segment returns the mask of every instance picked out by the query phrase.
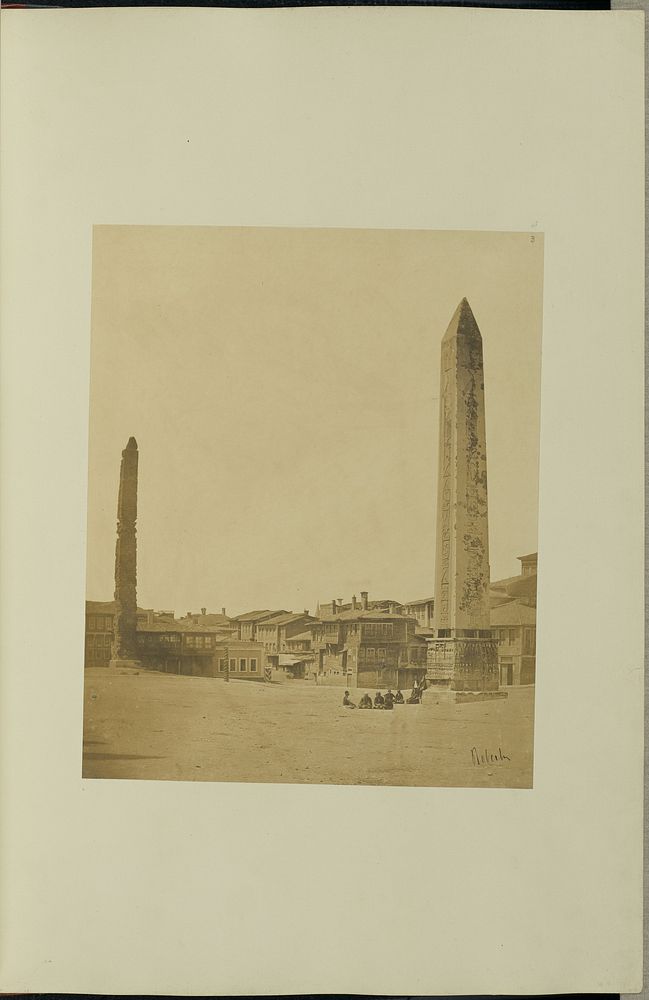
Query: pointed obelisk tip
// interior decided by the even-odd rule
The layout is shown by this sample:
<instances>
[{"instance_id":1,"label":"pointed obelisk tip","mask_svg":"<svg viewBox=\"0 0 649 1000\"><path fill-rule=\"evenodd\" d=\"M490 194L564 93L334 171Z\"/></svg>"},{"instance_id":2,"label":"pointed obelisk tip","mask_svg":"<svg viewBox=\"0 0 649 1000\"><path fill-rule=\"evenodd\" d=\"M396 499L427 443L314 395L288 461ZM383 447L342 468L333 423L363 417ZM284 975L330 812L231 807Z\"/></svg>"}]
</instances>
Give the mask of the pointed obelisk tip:
<instances>
[{"instance_id":1,"label":"pointed obelisk tip","mask_svg":"<svg viewBox=\"0 0 649 1000\"><path fill-rule=\"evenodd\" d=\"M136 450L137 450L137 444L136 439L132 436L131 436L128 441L127 445L127 449Z\"/></svg>"},{"instance_id":2,"label":"pointed obelisk tip","mask_svg":"<svg viewBox=\"0 0 649 1000\"><path fill-rule=\"evenodd\" d=\"M463 334L473 335L479 332L475 318L467 298L463 297L456 309L450 322L444 337L445 340Z\"/></svg>"}]
</instances>

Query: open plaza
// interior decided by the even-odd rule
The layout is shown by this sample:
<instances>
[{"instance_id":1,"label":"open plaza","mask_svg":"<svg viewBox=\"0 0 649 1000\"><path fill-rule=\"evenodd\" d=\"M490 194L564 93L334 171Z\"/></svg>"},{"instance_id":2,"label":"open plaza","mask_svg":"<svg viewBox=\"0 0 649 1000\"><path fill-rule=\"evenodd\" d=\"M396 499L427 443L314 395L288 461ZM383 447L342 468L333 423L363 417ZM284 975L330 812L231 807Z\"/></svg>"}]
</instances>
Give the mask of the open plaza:
<instances>
[{"instance_id":1,"label":"open plaza","mask_svg":"<svg viewBox=\"0 0 649 1000\"><path fill-rule=\"evenodd\" d=\"M403 604L391 598L370 601L367 589L348 604L334 597L311 612L266 607L231 616L201 610L178 619L174 612L140 608L137 603L138 444L132 435L121 455L113 602L87 602L83 769L84 778L472 787L532 788L537 553L520 556L521 574L495 582L490 575L482 335L466 297L461 300L441 342L439 464L434 595ZM391 688L407 694L392 706Z\"/></svg>"},{"instance_id":2,"label":"open plaza","mask_svg":"<svg viewBox=\"0 0 649 1000\"><path fill-rule=\"evenodd\" d=\"M397 705L393 711L364 711L342 707L343 691L298 680L262 684L143 671L110 671L100 668L86 669L83 776L87 778L187 780L469 787L532 787L534 686L510 689L508 698L459 705L430 687L419 705ZM353 692L355 702L362 692Z\"/></svg>"}]
</instances>

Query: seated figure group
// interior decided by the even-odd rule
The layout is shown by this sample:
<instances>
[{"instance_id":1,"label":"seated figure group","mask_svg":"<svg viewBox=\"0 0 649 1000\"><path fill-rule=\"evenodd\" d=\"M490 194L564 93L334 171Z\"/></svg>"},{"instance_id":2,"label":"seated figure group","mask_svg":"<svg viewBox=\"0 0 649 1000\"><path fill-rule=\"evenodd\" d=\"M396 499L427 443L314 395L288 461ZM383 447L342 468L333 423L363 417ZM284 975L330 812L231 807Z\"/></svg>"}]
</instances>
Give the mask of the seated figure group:
<instances>
[{"instance_id":1,"label":"seated figure group","mask_svg":"<svg viewBox=\"0 0 649 1000\"><path fill-rule=\"evenodd\" d=\"M379 691L376 692L373 701L370 694L366 692L361 696L358 706L351 701L349 691L345 690L342 704L344 707L364 709L375 709L392 710L395 704L418 704L421 699L421 687L416 683L409 698L406 701L400 689L394 694L390 688L384 695Z\"/></svg>"}]
</instances>

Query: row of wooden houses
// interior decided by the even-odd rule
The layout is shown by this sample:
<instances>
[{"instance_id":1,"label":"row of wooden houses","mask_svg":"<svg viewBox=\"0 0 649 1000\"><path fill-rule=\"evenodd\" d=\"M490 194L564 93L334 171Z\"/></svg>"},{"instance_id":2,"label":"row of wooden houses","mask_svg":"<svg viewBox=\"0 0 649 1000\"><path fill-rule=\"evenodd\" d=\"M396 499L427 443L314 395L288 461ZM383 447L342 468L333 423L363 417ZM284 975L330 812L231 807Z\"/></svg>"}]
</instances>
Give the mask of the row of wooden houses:
<instances>
[{"instance_id":1,"label":"row of wooden houses","mask_svg":"<svg viewBox=\"0 0 649 1000\"><path fill-rule=\"evenodd\" d=\"M408 687L426 674L429 644L436 638L433 623L434 601L432 597L403 604L393 600L370 600L367 591L345 604L340 598L318 605L315 615L283 609L260 609L233 616L209 612L205 609L176 618L174 612L137 609L137 643L139 660L145 668L189 675L258 680L280 676L354 688ZM536 553L521 558L521 574L491 584L491 627L499 643L500 681L503 686L534 683L536 632ZM85 666L107 666L111 657L116 602L86 601Z\"/></svg>"}]
</instances>

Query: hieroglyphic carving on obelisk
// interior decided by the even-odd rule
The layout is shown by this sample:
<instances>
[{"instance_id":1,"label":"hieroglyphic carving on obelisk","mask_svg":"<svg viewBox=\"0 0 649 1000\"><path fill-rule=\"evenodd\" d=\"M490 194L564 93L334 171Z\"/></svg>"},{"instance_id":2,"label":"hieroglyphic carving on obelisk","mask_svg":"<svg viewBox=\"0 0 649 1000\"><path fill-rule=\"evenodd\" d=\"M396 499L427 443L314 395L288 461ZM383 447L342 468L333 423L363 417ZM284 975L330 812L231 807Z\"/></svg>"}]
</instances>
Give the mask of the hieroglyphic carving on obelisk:
<instances>
[{"instance_id":1,"label":"hieroglyphic carving on obelisk","mask_svg":"<svg viewBox=\"0 0 649 1000\"><path fill-rule=\"evenodd\" d=\"M463 299L457 309L442 340L440 383L440 426L434 622L436 640L430 650L429 663L431 680L448 681L455 690L492 690L498 687L497 648L490 631L489 598L489 557L486 444L482 337L468 301Z\"/></svg>"},{"instance_id":2,"label":"hieroglyphic carving on obelisk","mask_svg":"<svg viewBox=\"0 0 649 1000\"><path fill-rule=\"evenodd\" d=\"M116 605L113 649L111 663L130 663L137 660L137 609L136 586L137 580L136 535L138 462L138 450L135 438L131 437L122 454L118 500L117 523L117 535L115 559L115 588L114 597Z\"/></svg>"}]
</instances>

